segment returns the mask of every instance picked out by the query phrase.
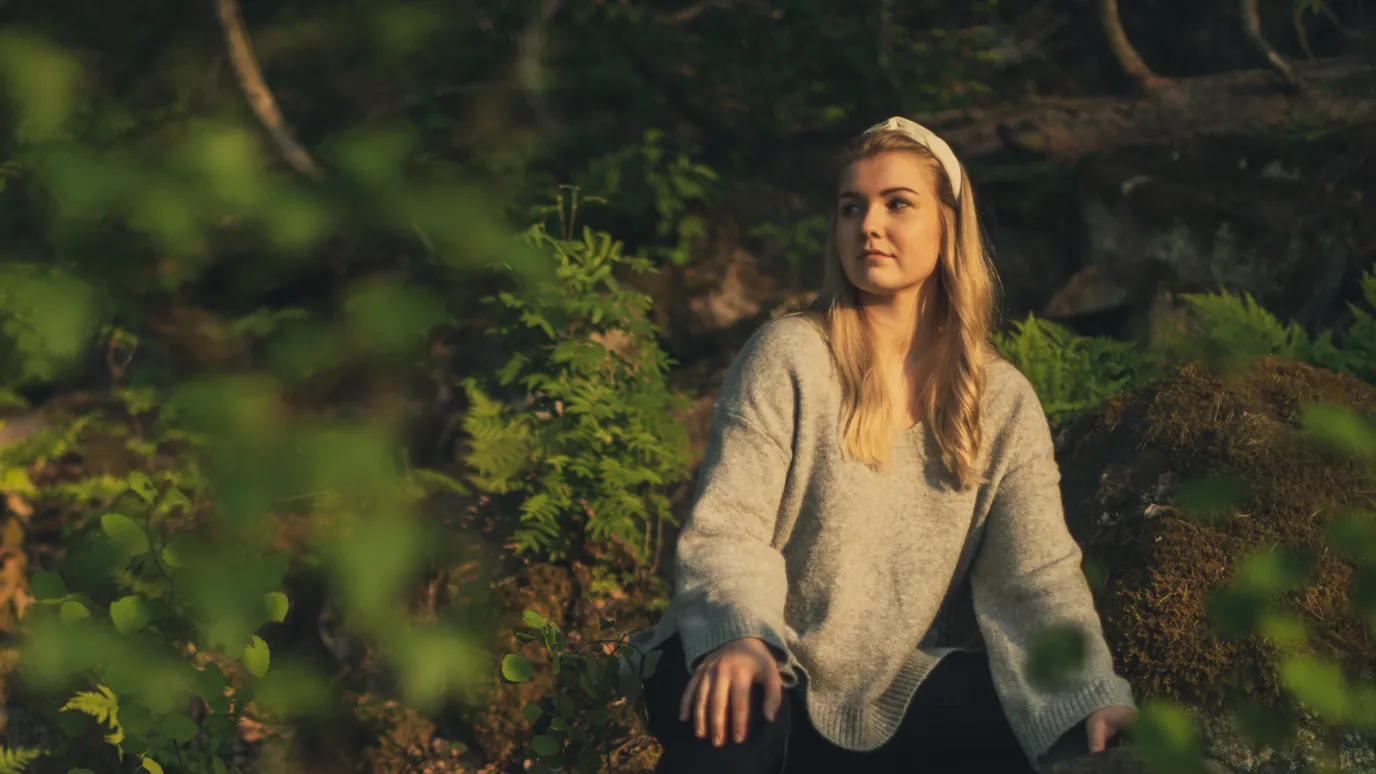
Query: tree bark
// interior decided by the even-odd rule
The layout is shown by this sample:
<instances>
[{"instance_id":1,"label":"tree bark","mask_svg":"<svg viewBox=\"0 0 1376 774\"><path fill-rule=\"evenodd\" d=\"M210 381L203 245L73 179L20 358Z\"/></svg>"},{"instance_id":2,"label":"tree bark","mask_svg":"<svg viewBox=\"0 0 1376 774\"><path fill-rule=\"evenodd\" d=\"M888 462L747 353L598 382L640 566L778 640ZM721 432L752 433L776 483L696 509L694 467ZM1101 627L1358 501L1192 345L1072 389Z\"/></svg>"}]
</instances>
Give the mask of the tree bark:
<instances>
[{"instance_id":1,"label":"tree bark","mask_svg":"<svg viewBox=\"0 0 1376 774\"><path fill-rule=\"evenodd\" d=\"M322 179L325 174L309 153L293 138L274 96L265 81L244 27L237 0L216 0L217 14L224 33L228 55L242 90L256 116L274 142L285 160L298 172L314 179Z\"/></svg>"},{"instance_id":2,"label":"tree bark","mask_svg":"<svg viewBox=\"0 0 1376 774\"><path fill-rule=\"evenodd\" d=\"M1264 36L1261 27L1258 4L1258 0L1240 0L1244 33L1249 41L1263 57L1273 70L1277 72L1291 88L1301 88L1301 83L1288 63L1274 48Z\"/></svg>"},{"instance_id":3,"label":"tree bark","mask_svg":"<svg viewBox=\"0 0 1376 774\"><path fill-rule=\"evenodd\" d=\"M1336 123L1341 121L1364 122L1376 120L1376 64L1355 59L1322 59L1293 65L1297 77L1314 87L1299 93L1278 88L1273 70L1259 69L1172 80L1168 86L1138 97L1095 96L1034 98L998 107L950 110L915 118L942 136L965 159L1011 150L1059 161L1072 161L1091 153L1122 146L1167 144L1204 136L1228 136L1265 127L1280 127L1301 122ZM1321 88L1340 83L1350 84L1346 89ZM1357 92L1352 85L1366 84Z\"/></svg>"},{"instance_id":4,"label":"tree bark","mask_svg":"<svg viewBox=\"0 0 1376 774\"><path fill-rule=\"evenodd\" d=\"M1142 91L1147 92L1161 88L1168 84L1169 80L1155 74L1140 56L1128 38L1122 24L1118 9L1118 0L1099 0L1099 14L1102 27L1110 49L1123 71Z\"/></svg>"}]
</instances>

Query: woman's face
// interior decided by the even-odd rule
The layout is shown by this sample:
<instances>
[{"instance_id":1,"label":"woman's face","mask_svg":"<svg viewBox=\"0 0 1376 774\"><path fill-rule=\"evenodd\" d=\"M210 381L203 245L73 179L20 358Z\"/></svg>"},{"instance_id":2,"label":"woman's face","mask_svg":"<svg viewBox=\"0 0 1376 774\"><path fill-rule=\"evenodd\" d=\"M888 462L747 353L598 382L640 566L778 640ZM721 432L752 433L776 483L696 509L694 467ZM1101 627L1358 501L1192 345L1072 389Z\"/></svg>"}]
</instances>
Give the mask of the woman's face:
<instances>
[{"instance_id":1,"label":"woman's face","mask_svg":"<svg viewBox=\"0 0 1376 774\"><path fill-rule=\"evenodd\" d=\"M890 297L919 289L936 268L942 244L941 203L936 188L936 174L928 160L914 153L887 152L855 162L842 175L837 205L836 242L844 273L863 295L874 297Z\"/></svg>"}]
</instances>

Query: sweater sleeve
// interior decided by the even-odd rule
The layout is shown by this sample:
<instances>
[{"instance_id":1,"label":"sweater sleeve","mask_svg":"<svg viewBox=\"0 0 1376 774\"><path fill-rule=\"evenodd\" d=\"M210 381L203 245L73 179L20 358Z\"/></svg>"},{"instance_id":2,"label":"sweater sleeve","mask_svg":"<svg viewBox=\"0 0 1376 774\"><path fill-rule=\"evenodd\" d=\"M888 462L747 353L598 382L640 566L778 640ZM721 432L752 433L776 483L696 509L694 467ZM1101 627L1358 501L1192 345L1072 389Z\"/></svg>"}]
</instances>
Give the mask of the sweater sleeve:
<instances>
[{"instance_id":1,"label":"sweater sleeve","mask_svg":"<svg viewBox=\"0 0 1376 774\"><path fill-rule=\"evenodd\" d=\"M971 573L973 602L997 691L1009 720L1029 760L1035 764L1061 735L1099 708L1116 705L1135 707L1130 684L1114 672L1111 657L1081 564L1082 553L1066 526L1059 485L1060 477L1046 416L1030 384L1020 376L1005 447L1012 460L998 481ZM1068 625L1082 632L1085 658L1055 689L1035 683L1029 669L1029 658L1047 627Z\"/></svg>"},{"instance_id":2,"label":"sweater sleeve","mask_svg":"<svg viewBox=\"0 0 1376 774\"><path fill-rule=\"evenodd\" d=\"M776 322L768 324L749 341L727 373L717 399L699 476L696 500L683 525L677 542L674 604L677 623L690 671L701 657L730 640L755 636L772 646L781 665L788 662L784 616L787 582L784 559L776 542L776 528L782 495L792 458L798 377L790 353L789 331Z\"/></svg>"}]
</instances>

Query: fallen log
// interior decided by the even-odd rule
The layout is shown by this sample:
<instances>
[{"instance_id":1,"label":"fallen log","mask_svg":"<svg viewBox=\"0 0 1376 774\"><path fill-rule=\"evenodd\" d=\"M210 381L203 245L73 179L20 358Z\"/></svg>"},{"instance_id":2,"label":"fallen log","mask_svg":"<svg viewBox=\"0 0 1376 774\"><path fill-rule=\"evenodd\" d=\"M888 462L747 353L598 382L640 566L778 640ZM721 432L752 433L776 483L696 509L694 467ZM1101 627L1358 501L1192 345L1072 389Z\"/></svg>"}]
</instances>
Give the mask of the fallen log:
<instances>
[{"instance_id":1,"label":"fallen log","mask_svg":"<svg viewBox=\"0 0 1376 774\"><path fill-rule=\"evenodd\" d=\"M1142 94L1129 96L1039 97L994 107L948 110L914 118L939 133L965 160L1011 150L1055 161L1073 161L1089 154L1122 146L1170 144L1207 136L1229 136L1265 128L1315 124L1363 123L1376 120L1376 63L1347 57L1293 63L1293 71L1307 87L1299 91L1289 90L1272 69L1254 69L1171 80Z\"/></svg>"}]
</instances>

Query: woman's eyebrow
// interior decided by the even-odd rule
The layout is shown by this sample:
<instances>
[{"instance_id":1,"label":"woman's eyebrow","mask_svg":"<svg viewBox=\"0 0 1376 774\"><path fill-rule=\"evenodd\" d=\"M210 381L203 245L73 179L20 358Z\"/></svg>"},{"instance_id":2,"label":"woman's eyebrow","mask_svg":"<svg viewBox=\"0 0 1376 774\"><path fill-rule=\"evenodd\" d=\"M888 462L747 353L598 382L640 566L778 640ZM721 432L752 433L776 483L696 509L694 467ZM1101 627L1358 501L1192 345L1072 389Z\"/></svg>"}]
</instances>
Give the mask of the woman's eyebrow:
<instances>
[{"instance_id":1,"label":"woman's eyebrow","mask_svg":"<svg viewBox=\"0 0 1376 774\"><path fill-rule=\"evenodd\" d=\"M880 192L880 196L886 196L898 192L906 192L916 196L920 196L919 192L913 189L906 187L891 187ZM861 194L851 191L843 191L839 194L838 198L842 199L847 198L864 198Z\"/></svg>"}]
</instances>

